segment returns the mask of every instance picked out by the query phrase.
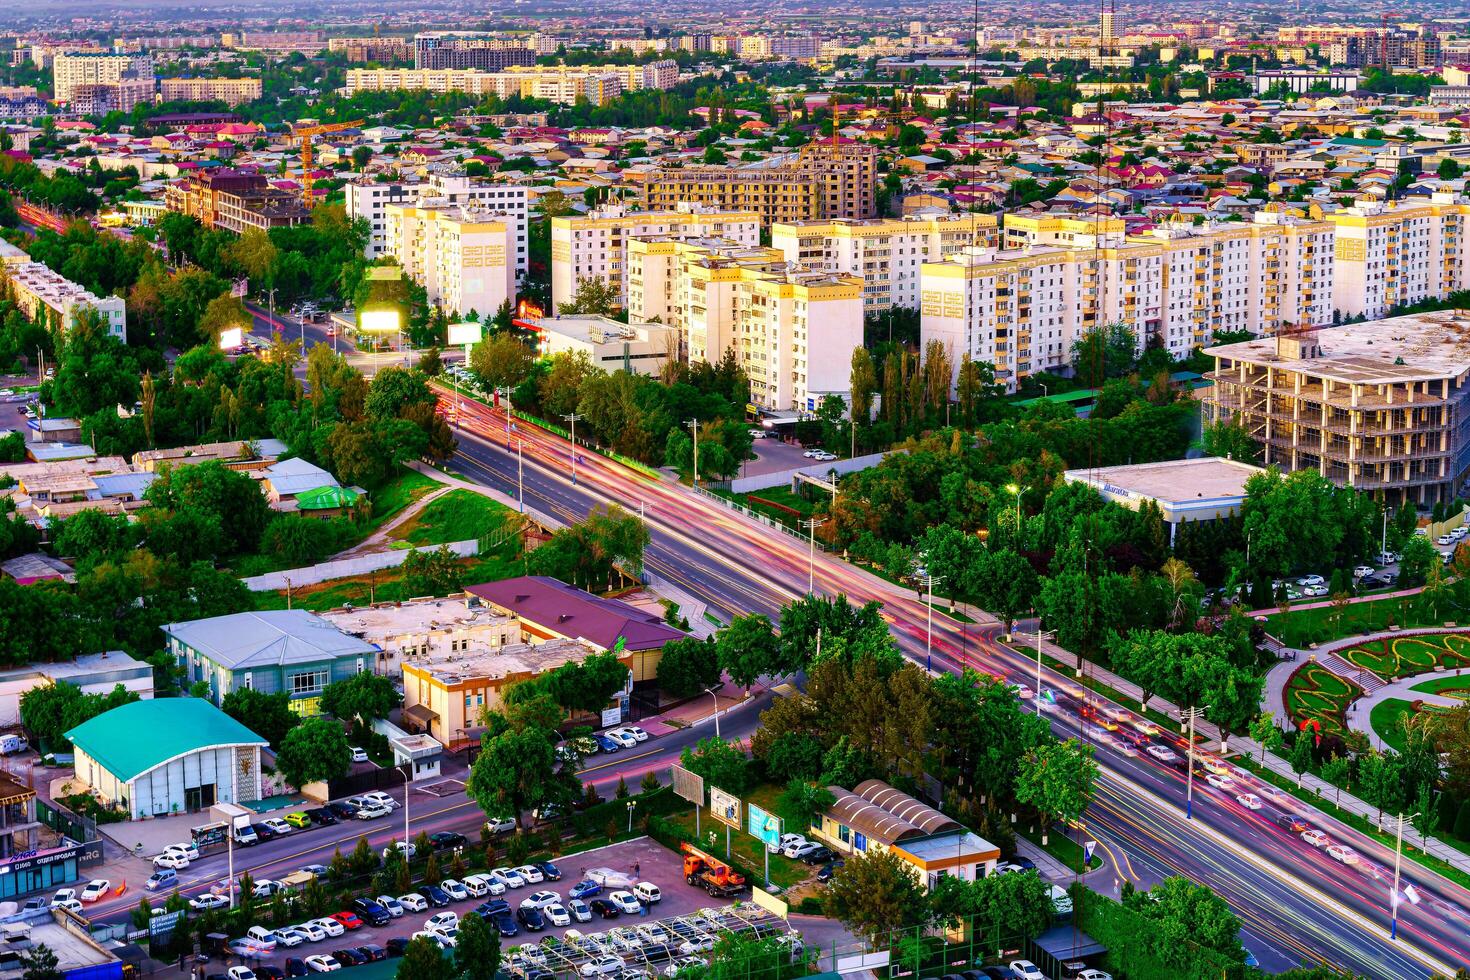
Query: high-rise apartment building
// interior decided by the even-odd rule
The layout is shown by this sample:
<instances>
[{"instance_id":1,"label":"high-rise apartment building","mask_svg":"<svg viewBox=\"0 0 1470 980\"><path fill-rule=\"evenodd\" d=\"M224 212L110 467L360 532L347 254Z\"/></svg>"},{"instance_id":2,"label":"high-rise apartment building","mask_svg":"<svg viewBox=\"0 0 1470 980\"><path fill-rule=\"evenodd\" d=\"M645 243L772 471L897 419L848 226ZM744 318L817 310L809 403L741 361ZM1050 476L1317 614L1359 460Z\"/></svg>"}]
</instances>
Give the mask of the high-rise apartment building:
<instances>
[{"instance_id":1,"label":"high-rise apartment building","mask_svg":"<svg viewBox=\"0 0 1470 980\"><path fill-rule=\"evenodd\" d=\"M459 91L474 95L495 95L504 99L517 95L569 105L584 97L592 105L604 105L622 93L627 72L616 66L595 68L557 66L553 67L516 67L497 72L486 72L473 69L348 69L342 92L348 96L365 91L426 90L440 93ZM638 80L648 77L642 69L647 66L639 66Z\"/></svg>"},{"instance_id":2,"label":"high-rise apartment building","mask_svg":"<svg viewBox=\"0 0 1470 980\"><path fill-rule=\"evenodd\" d=\"M53 75L53 96L59 102L71 102L74 97L74 88L83 85L115 85L123 80L153 79L152 61L147 56L115 53L89 52L57 52L52 63Z\"/></svg>"},{"instance_id":3,"label":"high-rise apartment building","mask_svg":"<svg viewBox=\"0 0 1470 980\"><path fill-rule=\"evenodd\" d=\"M483 32L434 31L415 34L412 44L414 67L420 69L474 69L488 71L498 71L513 66L529 66L535 64L535 52L528 47L525 38L500 36Z\"/></svg>"},{"instance_id":4,"label":"high-rise apartment building","mask_svg":"<svg viewBox=\"0 0 1470 980\"><path fill-rule=\"evenodd\" d=\"M957 365L962 354L994 364L997 380L1012 390L1029 374L1066 368L1073 343L1093 327L1120 321L1134 331L1140 348L1157 345L1182 358L1222 329L1267 333L1286 325L1330 323L1332 316L1332 226L1263 212L1251 223L1161 228L1148 235L1124 237L1120 218L1006 217L1006 249L973 249L921 268L921 340L939 340L949 347Z\"/></svg>"},{"instance_id":5,"label":"high-rise apartment building","mask_svg":"<svg viewBox=\"0 0 1470 980\"><path fill-rule=\"evenodd\" d=\"M868 312L884 311L892 307L919 309L921 270L925 262L937 262L970 246L995 247L998 243L997 221L993 214L965 214L919 215L896 219L848 219L773 224L770 244L788 260L810 270L854 275L862 278L864 305Z\"/></svg>"},{"instance_id":6,"label":"high-rise apartment building","mask_svg":"<svg viewBox=\"0 0 1470 980\"><path fill-rule=\"evenodd\" d=\"M800 152L751 164L722 167L702 166L663 170L650 175L644 185L643 204L650 210L671 210L681 203L692 202L722 210L753 211L761 215L763 224L844 218L867 218L876 217L877 153L873 146L829 138L801 147Z\"/></svg>"},{"instance_id":7,"label":"high-rise apartment building","mask_svg":"<svg viewBox=\"0 0 1470 980\"><path fill-rule=\"evenodd\" d=\"M1352 207L1325 215L1336 229L1333 300L1341 316L1383 317L1396 307L1426 299L1443 299L1453 292L1470 288L1470 270L1466 269L1467 223L1470 219L1470 206L1452 194L1436 194L1429 203L1397 202Z\"/></svg>"},{"instance_id":8,"label":"high-rise apartment building","mask_svg":"<svg viewBox=\"0 0 1470 980\"><path fill-rule=\"evenodd\" d=\"M161 101L219 101L235 106L261 98L262 92L262 82L260 78L169 78L161 79L159 84Z\"/></svg>"},{"instance_id":9,"label":"high-rise apartment building","mask_svg":"<svg viewBox=\"0 0 1470 980\"><path fill-rule=\"evenodd\" d=\"M383 37L333 37L328 40L328 50L335 53L339 52L344 54L347 60L355 62L374 62L388 63L407 60L413 56L414 51L412 42L406 38L381 36Z\"/></svg>"},{"instance_id":10,"label":"high-rise apartment building","mask_svg":"<svg viewBox=\"0 0 1470 980\"><path fill-rule=\"evenodd\" d=\"M93 83L73 84L70 93L70 106L73 112L82 115L104 115L110 112L130 112L135 106L153 103L156 97L154 79L150 78L125 78L109 83Z\"/></svg>"},{"instance_id":11,"label":"high-rise apartment building","mask_svg":"<svg viewBox=\"0 0 1470 980\"><path fill-rule=\"evenodd\" d=\"M429 302L460 317L474 311L485 317L493 316L505 303L515 304L516 282L514 263L508 250L514 239L514 219L510 215L429 199L416 206L394 204L386 206L387 249L408 276L424 286Z\"/></svg>"},{"instance_id":12,"label":"high-rise apartment building","mask_svg":"<svg viewBox=\"0 0 1470 980\"><path fill-rule=\"evenodd\" d=\"M526 187L500 183L489 183L460 174L433 174L426 180L377 181L365 179L348 183L345 187L345 206L349 217L365 219L370 229L365 254L370 259L385 253L387 245L386 207L391 204L414 206L429 199L436 199L470 208L502 214L512 225L511 259L518 274L528 270L528 193Z\"/></svg>"},{"instance_id":13,"label":"high-rise apartment building","mask_svg":"<svg viewBox=\"0 0 1470 980\"><path fill-rule=\"evenodd\" d=\"M627 303L628 272L626 259L629 241L639 236L673 236L689 238L720 238L751 246L759 244L760 218L755 212L725 212L688 204L672 211L636 211L613 205L582 215L559 216L551 219L552 298L554 304L568 303L582 280L594 278L605 279L618 286L621 303Z\"/></svg>"},{"instance_id":14,"label":"high-rise apartment building","mask_svg":"<svg viewBox=\"0 0 1470 980\"><path fill-rule=\"evenodd\" d=\"M776 250L715 239L688 241L662 235L634 239L629 246L629 311L631 320L646 322L655 318L678 327L689 363L718 361L729 350L750 379L752 403L772 411L815 410L827 395L850 396L850 353L863 342L862 282L855 277L793 269Z\"/></svg>"},{"instance_id":15,"label":"high-rise apartment building","mask_svg":"<svg viewBox=\"0 0 1470 980\"><path fill-rule=\"evenodd\" d=\"M1422 506L1456 499L1470 468L1470 318L1459 310L1426 313L1254 340L1206 349L1216 362L1204 415L1207 421L1231 420L1241 424L1261 446L1263 463L1287 470L1311 469L1338 484L1381 495L1391 505L1406 501Z\"/></svg>"}]
</instances>

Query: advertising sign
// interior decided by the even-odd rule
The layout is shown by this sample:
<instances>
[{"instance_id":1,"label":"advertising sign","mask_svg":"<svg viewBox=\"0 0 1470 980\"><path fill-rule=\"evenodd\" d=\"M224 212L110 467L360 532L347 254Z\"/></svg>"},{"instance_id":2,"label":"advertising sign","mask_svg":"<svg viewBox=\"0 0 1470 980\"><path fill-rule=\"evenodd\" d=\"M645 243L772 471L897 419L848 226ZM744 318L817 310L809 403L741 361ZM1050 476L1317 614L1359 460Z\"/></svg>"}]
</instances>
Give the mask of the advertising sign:
<instances>
[{"instance_id":1,"label":"advertising sign","mask_svg":"<svg viewBox=\"0 0 1470 980\"><path fill-rule=\"evenodd\" d=\"M740 827L740 818L741 802L739 798L716 787L711 786L709 790L710 796L710 807L712 815L719 821L737 829Z\"/></svg>"},{"instance_id":2,"label":"advertising sign","mask_svg":"<svg viewBox=\"0 0 1470 980\"><path fill-rule=\"evenodd\" d=\"M397 332L400 328L400 312L395 309L366 309L359 312L359 329L365 332L374 333Z\"/></svg>"},{"instance_id":3,"label":"advertising sign","mask_svg":"<svg viewBox=\"0 0 1470 980\"><path fill-rule=\"evenodd\" d=\"M468 345L473 345L481 340L483 329L481 323L465 321L448 324L447 330L447 342L449 346Z\"/></svg>"},{"instance_id":4,"label":"advertising sign","mask_svg":"<svg viewBox=\"0 0 1470 980\"><path fill-rule=\"evenodd\" d=\"M704 782L703 777L675 764L671 769L671 777L674 794L678 797L700 807L704 806Z\"/></svg>"},{"instance_id":5,"label":"advertising sign","mask_svg":"<svg viewBox=\"0 0 1470 980\"><path fill-rule=\"evenodd\" d=\"M243 328L228 328L220 332L219 339L220 350L233 351L244 345Z\"/></svg>"},{"instance_id":6,"label":"advertising sign","mask_svg":"<svg viewBox=\"0 0 1470 980\"><path fill-rule=\"evenodd\" d=\"M778 845L782 833L780 817L768 813L758 806L749 803L747 810L746 828L748 833L765 843L768 850L774 850Z\"/></svg>"}]
</instances>

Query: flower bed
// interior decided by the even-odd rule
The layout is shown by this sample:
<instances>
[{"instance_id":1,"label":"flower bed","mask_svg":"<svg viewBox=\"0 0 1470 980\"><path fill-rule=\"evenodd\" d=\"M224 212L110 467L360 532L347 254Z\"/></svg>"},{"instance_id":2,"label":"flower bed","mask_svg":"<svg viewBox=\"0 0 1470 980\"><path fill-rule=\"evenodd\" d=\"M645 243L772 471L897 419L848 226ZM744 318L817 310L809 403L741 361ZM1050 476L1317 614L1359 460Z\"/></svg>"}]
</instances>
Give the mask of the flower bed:
<instances>
[{"instance_id":1,"label":"flower bed","mask_svg":"<svg viewBox=\"0 0 1470 980\"><path fill-rule=\"evenodd\" d=\"M1284 706L1294 728L1299 728L1304 721L1314 720L1320 725L1322 734L1342 734L1346 729L1345 718L1348 705L1363 693L1361 688L1313 661L1297 669L1289 679L1283 692Z\"/></svg>"},{"instance_id":2,"label":"flower bed","mask_svg":"<svg viewBox=\"0 0 1470 980\"><path fill-rule=\"evenodd\" d=\"M1403 636L1385 636L1335 649L1336 655L1354 666L1371 671L1383 678L1404 677L1435 670L1454 669L1470 665L1470 636L1462 633L1446 633Z\"/></svg>"}]
</instances>

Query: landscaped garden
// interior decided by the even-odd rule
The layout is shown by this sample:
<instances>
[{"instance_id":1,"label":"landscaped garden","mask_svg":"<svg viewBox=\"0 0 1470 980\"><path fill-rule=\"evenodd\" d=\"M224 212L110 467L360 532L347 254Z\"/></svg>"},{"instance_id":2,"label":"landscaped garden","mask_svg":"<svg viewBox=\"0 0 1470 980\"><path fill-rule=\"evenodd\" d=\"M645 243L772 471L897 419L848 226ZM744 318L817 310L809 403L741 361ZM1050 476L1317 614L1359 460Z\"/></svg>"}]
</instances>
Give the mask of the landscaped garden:
<instances>
[{"instance_id":1,"label":"landscaped garden","mask_svg":"<svg viewBox=\"0 0 1470 980\"><path fill-rule=\"evenodd\" d=\"M1420 636L1387 636L1334 651L1337 656L1355 666L1372 672L1385 679L1409 676L1430 671L1460 668L1470 666L1470 635L1454 633Z\"/></svg>"},{"instance_id":2,"label":"landscaped garden","mask_svg":"<svg viewBox=\"0 0 1470 980\"><path fill-rule=\"evenodd\" d=\"M1322 734L1341 734L1346 730L1345 719L1348 705L1362 694L1362 689L1317 663L1306 663L1293 673L1284 690L1285 707L1294 727L1300 727L1303 722L1314 720L1320 727Z\"/></svg>"},{"instance_id":3,"label":"landscaped garden","mask_svg":"<svg viewBox=\"0 0 1470 980\"><path fill-rule=\"evenodd\" d=\"M1290 647L1301 649L1312 643L1321 644L1353 636L1382 632L1395 625L1405 629L1443 626L1446 619L1454 618L1454 613L1448 613L1444 603L1434 605L1416 594L1339 605L1329 604L1268 614L1266 627L1268 632Z\"/></svg>"}]
</instances>

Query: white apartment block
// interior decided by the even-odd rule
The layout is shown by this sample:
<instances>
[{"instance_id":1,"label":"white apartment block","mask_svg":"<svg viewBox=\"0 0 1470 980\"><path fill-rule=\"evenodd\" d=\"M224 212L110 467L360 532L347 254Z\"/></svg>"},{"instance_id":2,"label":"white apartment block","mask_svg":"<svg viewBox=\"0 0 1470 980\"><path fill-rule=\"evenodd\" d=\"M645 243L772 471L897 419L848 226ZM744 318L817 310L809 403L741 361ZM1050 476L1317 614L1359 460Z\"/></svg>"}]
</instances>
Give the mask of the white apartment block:
<instances>
[{"instance_id":1,"label":"white apartment block","mask_svg":"<svg viewBox=\"0 0 1470 980\"><path fill-rule=\"evenodd\" d=\"M518 275L528 270L528 250L527 229L529 212L528 193L525 187L508 184L483 182L463 175L433 174L426 180L374 181L368 180L351 182L345 185L345 201L348 217L365 219L369 226L369 237L365 252L370 259L384 254L387 248L386 207L391 204L414 206L431 199L503 213L514 225L514 268Z\"/></svg>"},{"instance_id":2,"label":"white apartment block","mask_svg":"<svg viewBox=\"0 0 1470 980\"><path fill-rule=\"evenodd\" d=\"M222 78L200 77L196 78L162 78L159 84L161 101L221 101L231 106L236 106L262 97L262 80L258 78Z\"/></svg>"},{"instance_id":3,"label":"white apartment block","mask_svg":"<svg viewBox=\"0 0 1470 980\"><path fill-rule=\"evenodd\" d=\"M850 354L864 341L861 281L855 277L792 268L776 250L718 239L688 240L662 236L633 239L629 249L629 311L631 320L646 322L654 318L678 328L689 363L718 361L729 350L750 378L752 403L771 411L814 411L827 395L850 396Z\"/></svg>"},{"instance_id":4,"label":"white apartment block","mask_svg":"<svg viewBox=\"0 0 1470 980\"><path fill-rule=\"evenodd\" d=\"M124 79L153 78L152 61L146 56L92 52L57 52L52 63L55 101L68 103L73 99L75 87L86 85L114 85Z\"/></svg>"},{"instance_id":5,"label":"white apartment block","mask_svg":"<svg viewBox=\"0 0 1470 980\"><path fill-rule=\"evenodd\" d=\"M514 238L514 223L510 215L429 199L416 206L394 204L386 206L387 252L397 260L406 274L425 288L429 302L461 317L475 311L485 318L493 315L503 304L516 301L516 274L508 249Z\"/></svg>"},{"instance_id":6,"label":"white apartment block","mask_svg":"<svg viewBox=\"0 0 1470 980\"><path fill-rule=\"evenodd\" d=\"M0 241L0 281L7 283L17 305L30 319L39 321L44 316L52 319L63 330L71 329L84 309L95 309L113 336L126 344L126 311L124 298L117 296L101 298L58 274L42 263L31 261L27 253L7 242Z\"/></svg>"},{"instance_id":7,"label":"white apartment block","mask_svg":"<svg viewBox=\"0 0 1470 980\"><path fill-rule=\"evenodd\" d=\"M635 211L620 205L609 205L582 215L559 216L551 219L552 295L554 305L571 301L581 280L595 278L607 280L619 286L619 302L627 304L628 279L626 258L629 240L642 236L674 236L690 238L720 238L751 246L759 244L760 216L754 212L731 212L690 204L671 211Z\"/></svg>"},{"instance_id":8,"label":"white apartment block","mask_svg":"<svg viewBox=\"0 0 1470 980\"><path fill-rule=\"evenodd\" d=\"M1401 306L1426 299L1441 298L1470 286L1470 275L1466 266L1467 223L1470 219L1470 205L1451 194L1435 194L1429 203L1401 202L1355 206L1324 216L1336 229L1333 300L1336 308L1344 317L1361 316L1374 320Z\"/></svg>"},{"instance_id":9,"label":"white apartment block","mask_svg":"<svg viewBox=\"0 0 1470 980\"><path fill-rule=\"evenodd\" d=\"M782 252L787 260L809 270L854 275L862 279L865 312L873 313L896 307L919 309L921 270L925 262L938 262L966 248L998 245L998 228L994 214L947 214L907 216L899 219L842 219L772 224L770 246Z\"/></svg>"},{"instance_id":10,"label":"white apartment block","mask_svg":"<svg viewBox=\"0 0 1470 980\"><path fill-rule=\"evenodd\" d=\"M1266 212L1247 223L1159 228L1146 235L1124 237L1120 219L1006 218L1007 249L972 249L946 260L921 267L921 340L945 342L957 365L963 353L994 365L997 380L1013 391L1023 377L1067 368L1073 343L1095 325L1122 322L1134 330L1141 348L1158 344L1180 359L1224 330L1269 333L1284 325L1320 325L1332 322L1332 225L1306 221Z\"/></svg>"},{"instance_id":11,"label":"white apartment block","mask_svg":"<svg viewBox=\"0 0 1470 980\"><path fill-rule=\"evenodd\" d=\"M569 105L584 97L592 105L603 105L623 93L625 75L621 70L607 68L543 67L517 66L501 72L485 72L469 69L348 69L345 87L341 91L347 96L366 91L426 90L438 93L460 91L479 96L494 95L503 99L517 95Z\"/></svg>"}]
</instances>

